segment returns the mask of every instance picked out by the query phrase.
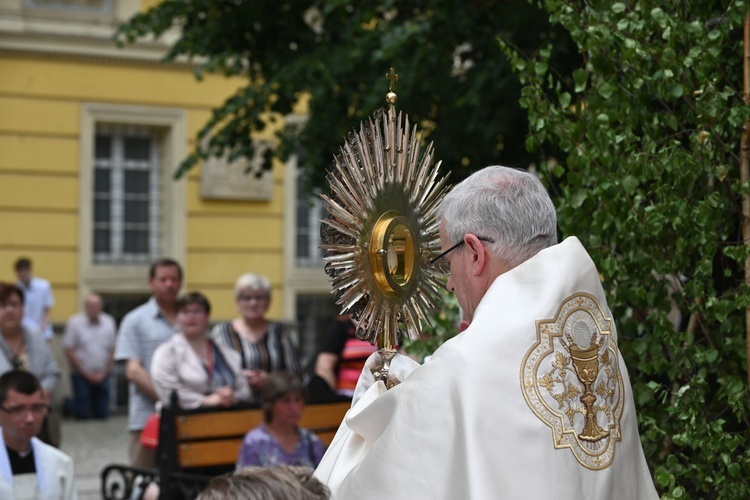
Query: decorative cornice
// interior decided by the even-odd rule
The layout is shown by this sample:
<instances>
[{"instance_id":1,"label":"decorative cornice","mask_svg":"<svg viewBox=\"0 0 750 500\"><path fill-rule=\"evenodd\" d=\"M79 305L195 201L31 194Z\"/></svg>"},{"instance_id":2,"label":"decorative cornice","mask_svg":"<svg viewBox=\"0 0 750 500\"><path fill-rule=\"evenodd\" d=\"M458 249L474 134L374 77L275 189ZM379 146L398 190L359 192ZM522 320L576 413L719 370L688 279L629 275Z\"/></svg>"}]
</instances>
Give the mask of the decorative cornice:
<instances>
[{"instance_id":1,"label":"decorative cornice","mask_svg":"<svg viewBox=\"0 0 750 500\"><path fill-rule=\"evenodd\" d=\"M147 66L151 67L156 66L190 69L194 68L197 64L184 61L172 62L163 62L162 58L166 51L158 53L140 48L118 48L113 44L109 47L102 46L97 49L90 50L86 48L67 45L37 43L33 44L17 43L0 38L0 53L4 56L29 57L59 60L69 60L108 63L109 64L115 63L119 65Z\"/></svg>"},{"instance_id":2,"label":"decorative cornice","mask_svg":"<svg viewBox=\"0 0 750 500\"><path fill-rule=\"evenodd\" d=\"M112 20L105 22L94 19L61 19L28 15L21 11L0 10L0 51L6 54L63 59L70 59L143 65L163 64L162 60L169 48L179 37L178 30L170 30L157 40L140 41L121 48L117 47L113 38L119 22ZM194 67L185 61L180 61L169 65L180 67Z\"/></svg>"}]
</instances>

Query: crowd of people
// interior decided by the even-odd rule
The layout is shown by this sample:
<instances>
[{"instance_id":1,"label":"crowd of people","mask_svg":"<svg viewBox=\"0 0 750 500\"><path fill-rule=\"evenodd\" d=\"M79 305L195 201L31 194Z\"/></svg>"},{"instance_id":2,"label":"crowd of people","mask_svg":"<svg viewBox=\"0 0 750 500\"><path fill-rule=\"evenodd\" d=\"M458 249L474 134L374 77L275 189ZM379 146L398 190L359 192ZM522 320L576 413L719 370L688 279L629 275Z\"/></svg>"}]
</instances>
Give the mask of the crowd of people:
<instances>
[{"instance_id":1,"label":"crowd of people","mask_svg":"<svg viewBox=\"0 0 750 500\"><path fill-rule=\"evenodd\" d=\"M73 375L72 411L78 418L106 417L107 376L114 360L124 363L129 386L129 423L132 465L153 468L156 456L144 430L163 405L177 404L186 408L260 404L265 422L246 433L237 460L237 473L213 479L199 498L522 498L580 498L651 499L657 496L640 442L631 387L597 269L576 237L558 243L555 208L538 178L527 172L495 165L474 173L448 193L438 210L442 251L432 262L448 272L446 287L456 294L463 316L459 335L442 345L424 365L398 354L390 361L391 390L370 372L379 363L378 354L355 338L352 318L341 317L334 323L315 363L314 381L322 400L352 397L352 405L328 451L315 434L298 426L306 398L294 338L284 325L267 319L272 287L264 276L243 273L233 288L238 317L209 329L211 306L205 295L194 291L180 296L184 275L179 262L164 258L152 264L149 274L150 300L125 315L115 336L113 320L102 312L101 296L86 297L85 311L67 322L63 342ZM19 283L0 286L0 438L0 493L3 498L34 492L46 498L75 498L72 460L57 449L49 421L51 397L61 373L41 333L49 326L49 310L54 303L49 283L31 276L28 258L18 262ZM26 321L25 309L33 309L35 317Z\"/></svg>"},{"instance_id":2,"label":"crowd of people","mask_svg":"<svg viewBox=\"0 0 750 500\"><path fill-rule=\"evenodd\" d=\"M72 396L64 400L62 413L77 419L107 419L111 404L110 386L113 363L122 362L129 387L128 420L131 464L137 467L156 467L156 433L148 421L157 419L162 406L177 403L181 408L228 407L240 404L261 406L265 423L248 431L237 459L237 469L294 465L296 478L303 470L309 476L323 456L326 447L314 433L298 426L307 394L294 335L284 323L269 320L266 316L271 300L271 284L265 276L248 273L239 276L233 289L238 318L210 326L211 303L201 292L180 293L183 283L183 269L177 261L165 258L150 265L148 283L151 294L148 300L125 315L117 328L116 320L104 310L104 300L96 292L85 296L82 311L71 316L65 324L61 344L70 369ZM45 488L36 492L56 491L56 498L75 498L71 459L59 450L59 423L53 397L62 373L49 345L51 334L50 310L54 303L50 282L31 275L31 260L22 257L15 265L18 279L16 283L0 283L0 374L8 374L8 389L0 379L0 415L7 455L0 454L0 473L10 470L0 488L10 488L18 498L42 484L42 477L49 477L45 461L35 461L34 455L48 457L54 465L56 482L44 481ZM252 479L255 474L244 474L240 482ZM335 379L329 391L336 390Z\"/></svg>"}]
</instances>

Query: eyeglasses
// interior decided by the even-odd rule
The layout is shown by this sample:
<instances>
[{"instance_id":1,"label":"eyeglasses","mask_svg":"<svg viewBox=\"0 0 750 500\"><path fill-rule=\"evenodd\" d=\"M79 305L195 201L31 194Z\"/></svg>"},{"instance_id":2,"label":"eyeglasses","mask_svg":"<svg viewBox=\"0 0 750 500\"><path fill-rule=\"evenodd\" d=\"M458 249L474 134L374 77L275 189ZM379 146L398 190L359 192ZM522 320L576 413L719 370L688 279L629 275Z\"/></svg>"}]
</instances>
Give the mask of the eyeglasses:
<instances>
[{"instance_id":1,"label":"eyeglasses","mask_svg":"<svg viewBox=\"0 0 750 500\"><path fill-rule=\"evenodd\" d=\"M465 239L461 239L460 241L449 248L434 258L430 260L430 265L435 265L436 263L445 272L447 272L447 264L444 259L445 256L465 243ZM477 238L481 241L489 243L496 243L493 239L485 237L478 236Z\"/></svg>"},{"instance_id":2,"label":"eyeglasses","mask_svg":"<svg viewBox=\"0 0 750 500\"><path fill-rule=\"evenodd\" d=\"M34 416L40 416L44 414L50 410L50 406L45 404L36 404L29 406L19 406L8 408L0 406L0 410L10 415L15 418L19 418L25 415L30 412Z\"/></svg>"},{"instance_id":3,"label":"eyeglasses","mask_svg":"<svg viewBox=\"0 0 750 500\"><path fill-rule=\"evenodd\" d=\"M202 309L182 309L177 313L186 316L202 316L206 314L206 311Z\"/></svg>"},{"instance_id":4,"label":"eyeglasses","mask_svg":"<svg viewBox=\"0 0 750 500\"><path fill-rule=\"evenodd\" d=\"M266 295L251 295L253 296L245 295L239 295L237 300L244 302L253 302L251 301L264 302L266 301L270 298Z\"/></svg>"}]
</instances>

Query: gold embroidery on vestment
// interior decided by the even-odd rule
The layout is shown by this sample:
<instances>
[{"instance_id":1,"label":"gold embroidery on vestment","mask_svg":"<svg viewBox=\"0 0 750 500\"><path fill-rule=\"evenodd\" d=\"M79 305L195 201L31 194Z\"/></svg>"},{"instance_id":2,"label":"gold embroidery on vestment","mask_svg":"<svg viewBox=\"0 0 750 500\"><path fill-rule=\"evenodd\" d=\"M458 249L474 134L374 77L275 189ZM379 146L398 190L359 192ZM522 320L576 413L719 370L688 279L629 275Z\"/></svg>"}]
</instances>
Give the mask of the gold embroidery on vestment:
<instances>
[{"instance_id":1,"label":"gold embroidery on vestment","mask_svg":"<svg viewBox=\"0 0 750 500\"><path fill-rule=\"evenodd\" d=\"M525 400L533 412L552 429L554 448L570 448L578 463L592 470L600 470L609 466L614 459L615 443L621 441L620 421L624 404L624 385L618 362L617 338L611 319L607 317L595 297L585 293L576 293L562 301L554 318L536 321L537 341L528 351L521 367L521 384Z\"/></svg>"}]
</instances>

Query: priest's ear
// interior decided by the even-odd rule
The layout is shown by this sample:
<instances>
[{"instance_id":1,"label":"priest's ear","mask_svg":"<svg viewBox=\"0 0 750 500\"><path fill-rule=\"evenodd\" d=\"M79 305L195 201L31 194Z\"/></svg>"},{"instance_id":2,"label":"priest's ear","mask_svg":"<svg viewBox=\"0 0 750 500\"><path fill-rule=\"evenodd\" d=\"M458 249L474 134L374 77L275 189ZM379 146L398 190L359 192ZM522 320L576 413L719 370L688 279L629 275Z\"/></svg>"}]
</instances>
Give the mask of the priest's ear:
<instances>
[{"instance_id":1,"label":"priest's ear","mask_svg":"<svg viewBox=\"0 0 750 500\"><path fill-rule=\"evenodd\" d=\"M467 234L464 239L467 253L468 251L472 260L472 274L478 277L483 275L491 280L504 273L512 269L505 260L490 250L490 243L472 234Z\"/></svg>"},{"instance_id":2,"label":"priest's ear","mask_svg":"<svg viewBox=\"0 0 750 500\"><path fill-rule=\"evenodd\" d=\"M479 276L484 272L487 265L489 256L486 248L481 240L475 234L467 234L464 238L466 248L465 251L469 253L469 258L471 259L472 273L475 276Z\"/></svg>"}]
</instances>

